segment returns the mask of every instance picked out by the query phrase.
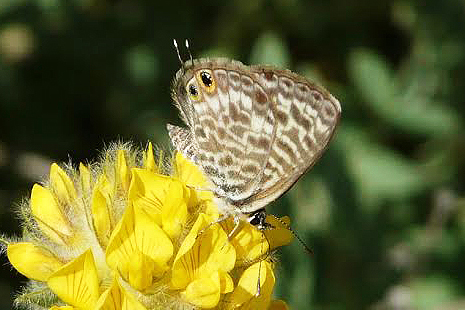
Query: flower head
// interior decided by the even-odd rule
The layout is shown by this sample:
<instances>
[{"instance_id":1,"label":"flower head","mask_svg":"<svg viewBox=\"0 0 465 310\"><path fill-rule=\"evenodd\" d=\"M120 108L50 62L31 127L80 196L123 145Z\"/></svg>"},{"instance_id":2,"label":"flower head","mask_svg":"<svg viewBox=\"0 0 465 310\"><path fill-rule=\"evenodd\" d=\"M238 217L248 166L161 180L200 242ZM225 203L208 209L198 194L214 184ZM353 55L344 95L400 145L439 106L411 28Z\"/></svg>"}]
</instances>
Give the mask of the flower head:
<instances>
[{"instance_id":1,"label":"flower head","mask_svg":"<svg viewBox=\"0 0 465 310\"><path fill-rule=\"evenodd\" d=\"M31 280L15 300L16 304L24 304L43 309L211 309L287 309L282 301L270 301L275 280L273 263L265 258L271 249L290 242L292 235L277 221L271 223L276 229L262 233L247 223L230 241L228 235L232 229L232 221L216 222L219 217L212 193L206 190L208 182L197 167L179 154L174 155L169 169L156 162L151 143L144 153L121 143L107 151L100 162L88 166L81 164L77 170L52 164L49 179L44 185L33 185L30 199L20 207L25 232L20 240L4 240L8 257L14 268Z\"/></svg>"}]
</instances>

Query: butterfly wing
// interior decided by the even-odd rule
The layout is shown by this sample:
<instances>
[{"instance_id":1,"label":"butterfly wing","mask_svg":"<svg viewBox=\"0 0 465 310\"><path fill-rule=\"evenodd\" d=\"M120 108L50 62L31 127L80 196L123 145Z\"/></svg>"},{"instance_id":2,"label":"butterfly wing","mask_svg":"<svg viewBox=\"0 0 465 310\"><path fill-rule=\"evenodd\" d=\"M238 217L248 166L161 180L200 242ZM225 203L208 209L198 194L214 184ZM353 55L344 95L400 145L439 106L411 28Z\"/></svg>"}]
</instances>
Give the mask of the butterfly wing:
<instances>
[{"instance_id":1,"label":"butterfly wing","mask_svg":"<svg viewBox=\"0 0 465 310\"><path fill-rule=\"evenodd\" d=\"M341 110L340 103L328 92L323 88L289 71L283 71L257 66L252 69L260 74L259 80L274 104L272 108L276 119L276 135L262 177L258 186L259 190L244 202L247 206L242 209L248 213L262 208L282 195L309 169L313 166L323 153L332 137L340 118Z\"/></svg>"},{"instance_id":2,"label":"butterfly wing","mask_svg":"<svg viewBox=\"0 0 465 310\"><path fill-rule=\"evenodd\" d=\"M182 153L186 157L195 163L196 163L196 155L198 151L196 146L192 137L192 133L190 130L169 124L167 124L167 129L172 143L176 150Z\"/></svg>"},{"instance_id":3,"label":"butterfly wing","mask_svg":"<svg viewBox=\"0 0 465 310\"><path fill-rule=\"evenodd\" d=\"M178 95L184 91L179 87L176 94L178 106L191 129L198 151L196 159L204 172L215 186L217 194L228 199L231 203L235 204L255 194L268 158L275 133L275 121L270 101L262 86L253 79L248 73L248 68L241 63L224 59L200 59L193 62L193 69L187 69L174 84L183 86L192 83L201 91L198 100L190 100L188 94L183 97ZM206 70L211 74L215 83L213 89L207 89L198 75Z\"/></svg>"},{"instance_id":4,"label":"butterfly wing","mask_svg":"<svg viewBox=\"0 0 465 310\"><path fill-rule=\"evenodd\" d=\"M182 69L177 73L173 96L190 131L197 163L215 186L217 195L223 197L242 212L252 212L262 208L283 194L315 163L325 150L339 121L341 110L339 102L323 88L287 70L278 70L272 67L260 66L248 67L239 62L225 59L200 59L185 63ZM215 85L205 88L199 74L206 71L212 74ZM191 83L200 90L199 98L189 98L186 88Z\"/></svg>"}]
</instances>

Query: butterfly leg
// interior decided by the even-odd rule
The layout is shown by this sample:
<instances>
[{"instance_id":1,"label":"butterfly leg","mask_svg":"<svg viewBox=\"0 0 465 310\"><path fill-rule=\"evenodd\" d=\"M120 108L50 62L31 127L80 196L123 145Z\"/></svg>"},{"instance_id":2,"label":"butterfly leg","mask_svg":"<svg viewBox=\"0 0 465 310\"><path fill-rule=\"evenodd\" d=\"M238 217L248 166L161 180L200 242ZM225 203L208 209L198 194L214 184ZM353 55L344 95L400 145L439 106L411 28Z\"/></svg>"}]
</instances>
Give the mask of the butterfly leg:
<instances>
[{"instance_id":1,"label":"butterfly leg","mask_svg":"<svg viewBox=\"0 0 465 310\"><path fill-rule=\"evenodd\" d=\"M234 223L235 225L231 231L228 235L228 237L227 241L223 244L222 248L235 237L242 228L243 228L244 222L240 217L236 216L234 216Z\"/></svg>"},{"instance_id":2,"label":"butterfly leg","mask_svg":"<svg viewBox=\"0 0 465 310\"><path fill-rule=\"evenodd\" d=\"M229 241L236 236L239 231L243 228L244 222L242 219L237 216L234 216L234 222L235 226L234 227L228 235L228 239Z\"/></svg>"},{"instance_id":3,"label":"butterfly leg","mask_svg":"<svg viewBox=\"0 0 465 310\"><path fill-rule=\"evenodd\" d=\"M197 187L192 185L186 184L187 187L196 191L200 191L205 192L210 191L211 193L212 189L206 188Z\"/></svg>"},{"instance_id":4,"label":"butterfly leg","mask_svg":"<svg viewBox=\"0 0 465 310\"><path fill-rule=\"evenodd\" d=\"M215 221L210 223L202 229L199 232L196 237L196 239L200 237L204 232L212 226L216 224L218 224L224 221L230 217L230 215L223 215Z\"/></svg>"}]
</instances>

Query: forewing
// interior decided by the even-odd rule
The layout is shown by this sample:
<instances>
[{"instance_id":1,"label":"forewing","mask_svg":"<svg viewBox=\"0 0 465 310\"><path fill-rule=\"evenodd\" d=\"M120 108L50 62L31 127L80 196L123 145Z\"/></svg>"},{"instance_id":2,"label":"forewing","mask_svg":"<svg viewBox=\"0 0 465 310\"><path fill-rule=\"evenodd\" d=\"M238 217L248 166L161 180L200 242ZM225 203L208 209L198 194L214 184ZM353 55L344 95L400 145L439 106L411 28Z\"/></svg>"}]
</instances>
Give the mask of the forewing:
<instances>
[{"instance_id":1,"label":"forewing","mask_svg":"<svg viewBox=\"0 0 465 310\"><path fill-rule=\"evenodd\" d=\"M212 92L202 92L203 99L193 105L196 112L197 119L194 125L194 136L199 148L198 161L205 172L218 189L218 194L227 198L233 203L241 201L256 193L269 156L275 129L275 122L270 100L260 84L254 81L241 63L229 61L223 64L216 62L211 68L213 77L216 82L216 89Z\"/></svg>"},{"instance_id":2,"label":"forewing","mask_svg":"<svg viewBox=\"0 0 465 310\"><path fill-rule=\"evenodd\" d=\"M313 166L323 153L332 137L340 117L341 109L339 102L331 94L321 87L299 76L288 71L271 71L265 68L255 67L260 76L259 80L268 95L274 103L272 107L276 121L276 133L264 171L258 187L259 191L245 201L244 212L250 212L260 209L276 199L287 191L307 170Z\"/></svg>"},{"instance_id":3,"label":"forewing","mask_svg":"<svg viewBox=\"0 0 465 310\"><path fill-rule=\"evenodd\" d=\"M176 148L185 154L189 152L216 188L216 193L228 200L243 212L252 212L263 207L283 194L295 183L302 174L314 165L326 148L339 121L341 110L339 102L323 88L289 71L263 66L248 67L239 62L223 59L202 59L186 62L176 76L173 96L190 130L178 128L169 131ZM188 100L185 88L188 81L196 81L197 87L202 88L201 82L195 75L204 70L210 70L216 84L209 92L202 89L200 99L193 101ZM190 141L189 148L179 141Z\"/></svg>"}]
</instances>

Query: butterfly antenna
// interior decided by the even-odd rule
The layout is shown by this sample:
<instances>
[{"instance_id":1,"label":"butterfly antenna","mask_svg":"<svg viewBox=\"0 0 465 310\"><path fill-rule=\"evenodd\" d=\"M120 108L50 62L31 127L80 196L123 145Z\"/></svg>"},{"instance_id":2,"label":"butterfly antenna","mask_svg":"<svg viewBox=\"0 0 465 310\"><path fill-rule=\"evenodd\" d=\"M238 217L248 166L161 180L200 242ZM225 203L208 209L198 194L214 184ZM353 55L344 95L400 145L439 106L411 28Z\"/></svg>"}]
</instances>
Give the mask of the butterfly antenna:
<instances>
[{"instance_id":1,"label":"butterfly antenna","mask_svg":"<svg viewBox=\"0 0 465 310\"><path fill-rule=\"evenodd\" d=\"M189 54L190 59L193 66L193 58L191 53L188 39L185 40L185 45L187 50Z\"/></svg>"},{"instance_id":2,"label":"butterfly antenna","mask_svg":"<svg viewBox=\"0 0 465 310\"><path fill-rule=\"evenodd\" d=\"M279 218L274 215L270 214L268 215L270 215L283 225L285 228L289 230L292 234L301 244L309 255L313 256L314 253L304 242L290 226L290 225L285 222Z\"/></svg>"},{"instance_id":3,"label":"butterfly antenna","mask_svg":"<svg viewBox=\"0 0 465 310\"><path fill-rule=\"evenodd\" d=\"M183 65L183 61L180 55L179 49L178 46L176 39L173 39L173 43L177 54L179 60L181 64L182 65Z\"/></svg>"}]
</instances>

